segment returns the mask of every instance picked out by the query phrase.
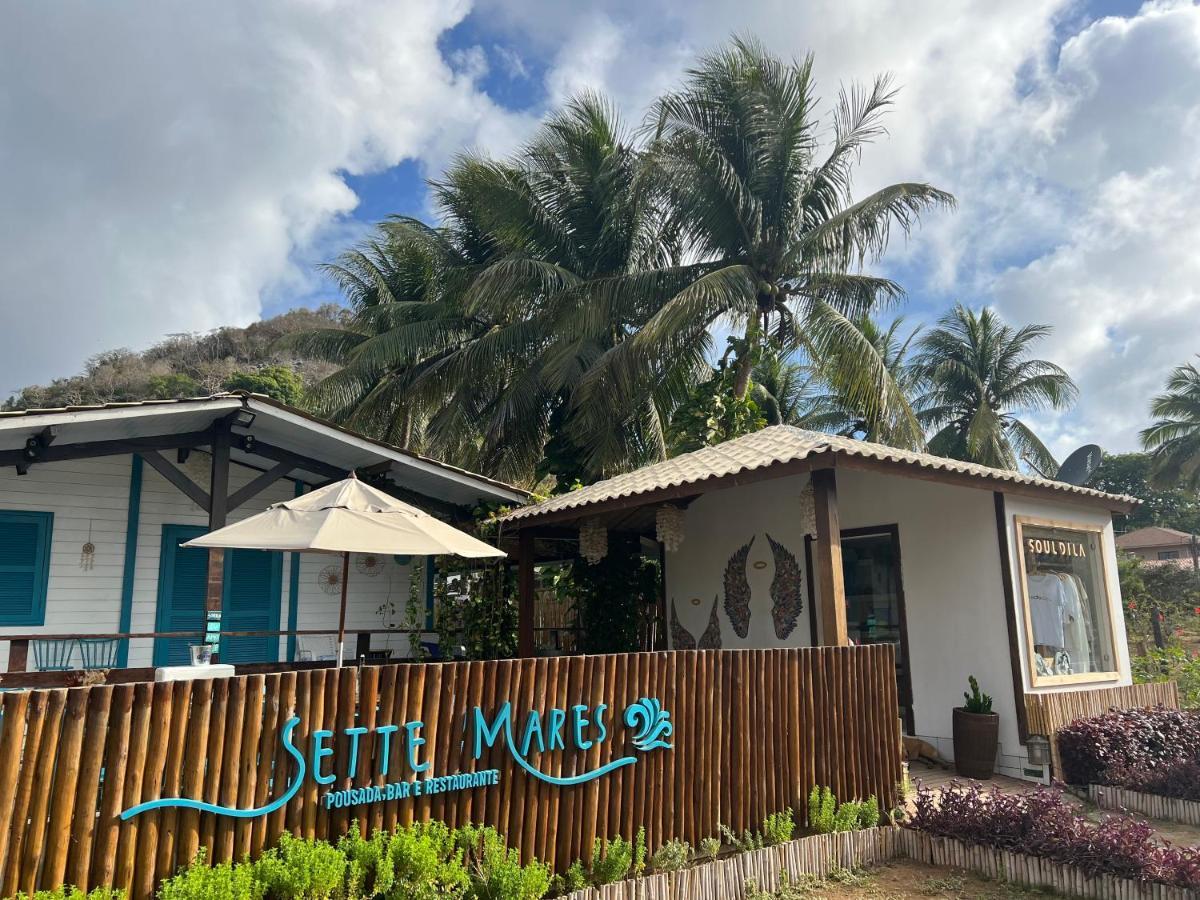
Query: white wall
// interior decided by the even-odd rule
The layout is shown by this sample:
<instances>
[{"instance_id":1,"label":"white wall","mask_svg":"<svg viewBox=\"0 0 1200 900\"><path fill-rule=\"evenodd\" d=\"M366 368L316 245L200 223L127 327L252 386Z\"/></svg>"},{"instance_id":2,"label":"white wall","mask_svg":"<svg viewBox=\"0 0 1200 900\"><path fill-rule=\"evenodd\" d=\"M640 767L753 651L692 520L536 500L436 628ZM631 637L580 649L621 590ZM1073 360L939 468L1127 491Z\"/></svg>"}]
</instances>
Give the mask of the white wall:
<instances>
[{"instance_id":1,"label":"white wall","mask_svg":"<svg viewBox=\"0 0 1200 900\"><path fill-rule=\"evenodd\" d=\"M1022 651L1021 670L1028 689L1023 633L1024 622L1012 516L1028 515L1104 526L1115 635L1124 683L1128 683L1129 667L1115 566L1110 515L1093 507L1008 497L1006 514L1011 559L1001 560L992 491L844 469L837 472L839 510L842 529L892 525L898 526L913 684L915 733L935 746L948 759L952 758L952 709L961 704L969 675L976 675L1001 718L1000 771L1020 776L1026 758L1019 741L1002 565L1012 566L1015 607ZM679 550L666 556L668 616L673 598L681 624L697 639L707 626L714 595L723 600L722 574L730 554L756 534L747 569L752 591L752 612L747 639L736 638L722 605L717 603L724 648L810 645L808 599L795 631L786 642L775 638L769 592L774 566L765 532L784 542L804 565L799 498L808 476L796 475L708 493L696 500L685 513L685 539Z\"/></svg>"},{"instance_id":2,"label":"white wall","mask_svg":"<svg viewBox=\"0 0 1200 900\"><path fill-rule=\"evenodd\" d=\"M116 632L119 628L131 462L129 455L34 465L26 476L17 476L12 468L0 469L0 509L54 512L54 517L45 623L43 627L0 627L0 634ZM131 623L131 632L155 631L162 525L207 525L207 514L148 465L144 465ZM409 589L408 569L387 558L377 576L370 577L358 571L356 556L351 558L347 623L349 653L355 646L354 630L402 626ZM340 566L340 557L304 553L301 557L298 604L298 628L337 628L339 596L324 593L317 578L325 565ZM230 523L264 510L269 504L294 496L293 481L281 480L229 514ZM287 629L291 555L284 554L279 609L279 629ZM149 666L152 660L153 640L131 641L128 665ZM408 635L375 635L372 647L392 647L398 657L409 654ZM207 490L206 455L196 454L194 463L183 467L189 476ZM80 569L80 551L88 536L89 523L96 550L94 569ZM234 465L230 473L230 492L256 477L257 472ZM397 616L389 621L376 612L389 595L396 600ZM301 638L301 646L309 645L319 656L333 639ZM0 643L0 670L7 667L8 643ZM280 638L280 659L286 658L286 639Z\"/></svg>"},{"instance_id":3,"label":"white wall","mask_svg":"<svg viewBox=\"0 0 1200 900\"><path fill-rule=\"evenodd\" d=\"M800 495L808 480L806 476L774 480L704 494L687 508L684 518L684 540L677 550L666 554L666 582L669 620L671 602L674 601L680 623L697 641L708 625L714 599L718 598L718 615L724 649L782 646L810 646L811 640L807 591L803 589L804 607L791 634L784 641L777 638L771 614L772 604L770 590L776 566L768 534L794 554L807 583L808 574L804 571L804 541L798 514ZM723 573L732 554L754 537L745 570L751 589L751 616L746 638L737 637L724 608Z\"/></svg>"},{"instance_id":4,"label":"white wall","mask_svg":"<svg viewBox=\"0 0 1200 900\"><path fill-rule=\"evenodd\" d=\"M43 631L65 633L116 629L120 609L130 467L129 457L114 457L32 466L26 476L18 476L12 467L0 469L0 509L54 513L45 624L44 628L17 626L0 628L0 635ZM96 550L93 569L85 571L80 567L81 549L89 539L89 527ZM0 669L7 669L8 643L0 643Z\"/></svg>"},{"instance_id":5,"label":"white wall","mask_svg":"<svg viewBox=\"0 0 1200 900\"><path fill-rule=\"evenodd\" d=\"M859 471L840 470L836 476L842 529L894 524L898 526L912 673L916 735L932 743L946 759L952 758L952 708L962 705L969 675L975 675L984 691L992 695L1000 721L1000 770L1019 775L1023 754L1018 733L1000 555L993 492Z\"/></svg>"}]
</instances>

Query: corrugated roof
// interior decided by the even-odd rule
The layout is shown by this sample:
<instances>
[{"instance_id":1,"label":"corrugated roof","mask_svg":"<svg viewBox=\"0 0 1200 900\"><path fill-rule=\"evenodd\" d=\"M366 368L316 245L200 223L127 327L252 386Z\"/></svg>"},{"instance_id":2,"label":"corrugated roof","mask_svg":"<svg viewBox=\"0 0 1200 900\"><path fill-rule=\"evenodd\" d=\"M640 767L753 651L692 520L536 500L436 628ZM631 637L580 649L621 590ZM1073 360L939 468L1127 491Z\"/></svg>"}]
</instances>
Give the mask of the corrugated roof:
<instances>
[{"instance_id":1,"label":"corrugated roof","mask_svg":"<svg viewBox=\"0 0 1200 900\"><path fill-rule=\"evenodd\" d=\"M1114 501L1123 506L1138 504L1135 498L1117 495L1043 478L832 435L785 426L772 426L742 437L656 463L508 513L504 521L527 520L551 513L584 508L607 501L640 495L689 484L701 485L712 479L801 460L823 453L900 463L924 469L964 475L995 483L1008 483L1041 487L1058 492Z\"/></svg>"},{"instance_id":2,"label":"corrugated roof","mask_svg":"<svg viewBox=\"0 0 1200 900\"><path fill-rule=\"evenodd\" d=\"M1115 540L1117 548L1128 549L1168 545L1189 545L1191 541L1191 534L1180 530L1158 526L1151 526L1134 530L1117 536Z\"/></svg>"},{"instance_id":3,"label":"corrugated roof","mask_svg":"<svg viewBox=\"0 0 1200 900\"><path fill-rule=\"evenodd\" d=\"M0 411L0 425L7 420L95 411L117 411L143 407L176 407L189 404L217 403L227 401L251 402L277 408L354 438L373 444L386 451L420 461L524 497L530 496L528 491L412 451L374 439L263 395L244 391L232 391L191 398L157 399L59 407Z\"/></svg>"}]
</instances>

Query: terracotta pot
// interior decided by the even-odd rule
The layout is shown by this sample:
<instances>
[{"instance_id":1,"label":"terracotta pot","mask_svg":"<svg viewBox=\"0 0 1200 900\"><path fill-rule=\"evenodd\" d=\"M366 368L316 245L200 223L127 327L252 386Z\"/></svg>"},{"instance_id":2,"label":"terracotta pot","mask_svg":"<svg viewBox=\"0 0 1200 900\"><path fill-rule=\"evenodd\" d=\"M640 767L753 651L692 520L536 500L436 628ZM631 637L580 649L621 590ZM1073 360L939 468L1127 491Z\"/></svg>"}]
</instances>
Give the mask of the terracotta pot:
<instances>
[{"instance_id":1,"label":"terracotta pot","mask_svg":"<svg viewBox=\"0 0 1200 900\"><path fill-rule=\"evenodd\" d=\"M978 714L968 712L963 706L953 709L953 739L955 767L958 774L964 777L983 780L990 779L994 773L998 746L998 730L999 718L996 713Z\"/></svg>"}]
</instances>

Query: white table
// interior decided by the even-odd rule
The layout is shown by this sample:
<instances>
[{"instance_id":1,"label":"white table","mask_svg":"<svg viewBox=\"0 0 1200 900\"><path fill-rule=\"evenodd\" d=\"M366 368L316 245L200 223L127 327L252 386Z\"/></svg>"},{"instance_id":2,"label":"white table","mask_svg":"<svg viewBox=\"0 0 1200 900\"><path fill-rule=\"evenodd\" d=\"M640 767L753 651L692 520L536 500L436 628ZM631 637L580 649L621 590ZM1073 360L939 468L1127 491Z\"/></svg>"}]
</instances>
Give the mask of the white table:
<instances>
[{"instance_id":1,"label":"white table","mask_svg":"<svg viewBox=\"0 0 1200 900\"><path fill-rule=\"evenodd\" d=\"M159 682L199 680L231 677L236 673L233 665L214 663L215 664L199 665L170 666L157 668L155 672L155 681Z\"/></svg>"}]
</instances>

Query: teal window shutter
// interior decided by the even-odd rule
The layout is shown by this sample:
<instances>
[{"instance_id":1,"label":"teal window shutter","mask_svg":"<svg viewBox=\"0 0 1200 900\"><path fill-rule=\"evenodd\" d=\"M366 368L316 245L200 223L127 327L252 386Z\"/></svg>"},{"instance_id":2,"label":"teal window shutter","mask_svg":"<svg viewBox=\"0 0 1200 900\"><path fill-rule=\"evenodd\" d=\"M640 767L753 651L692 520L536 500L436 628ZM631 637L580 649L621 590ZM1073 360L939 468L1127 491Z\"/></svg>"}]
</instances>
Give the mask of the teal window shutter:
<instances>
[{"instance_id":1,"label":"teal window shutter","mask_svg":"<svg viewBox=\"0 0 1200 900\"><path fill-rule=\"evenodd\" d=\"M0 511L0 625L39 626L44 625L49 567L50 546L53 522L53 512Z\"/></svg>"}]
</instances>

